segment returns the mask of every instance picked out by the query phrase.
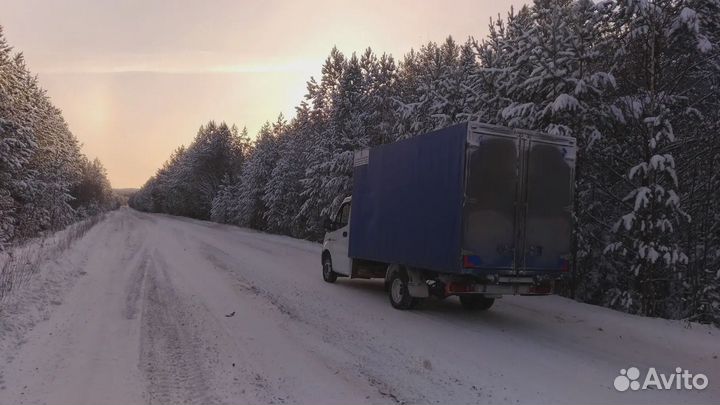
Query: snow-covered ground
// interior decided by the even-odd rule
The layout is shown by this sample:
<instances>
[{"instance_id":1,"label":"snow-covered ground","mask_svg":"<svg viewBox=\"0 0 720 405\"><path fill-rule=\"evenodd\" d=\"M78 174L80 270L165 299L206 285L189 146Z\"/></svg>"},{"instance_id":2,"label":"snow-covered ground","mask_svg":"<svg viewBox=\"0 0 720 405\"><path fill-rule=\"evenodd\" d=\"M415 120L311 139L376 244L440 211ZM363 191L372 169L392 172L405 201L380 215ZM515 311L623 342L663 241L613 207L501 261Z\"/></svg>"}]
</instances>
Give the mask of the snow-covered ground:
<instances>
[{"instance_id":1,"label":"snow-covered ground","mask_svg":"<svg viewBox=\"0 0 720 405\"><path fill-rule=\"evenodd\" d=\"M478 403L646 403L650 404L717 403L720 397L720 330L712 327L632 316L558 297L505 297L486 313L464 313L456 299L429 302L420 310L401 312L390 307L380 282L342 279L333 285L322 282L318 244L217 224L121 209L111 214L57 260L47 263L29 284L5 303L0 314L0 404L58 404L219 403L249 404ZM617 392L612 385L620 370L632 366L671 374L677 366L708 375L709 387L702 391L653 390Z\"/></svg>"}]
</instances>

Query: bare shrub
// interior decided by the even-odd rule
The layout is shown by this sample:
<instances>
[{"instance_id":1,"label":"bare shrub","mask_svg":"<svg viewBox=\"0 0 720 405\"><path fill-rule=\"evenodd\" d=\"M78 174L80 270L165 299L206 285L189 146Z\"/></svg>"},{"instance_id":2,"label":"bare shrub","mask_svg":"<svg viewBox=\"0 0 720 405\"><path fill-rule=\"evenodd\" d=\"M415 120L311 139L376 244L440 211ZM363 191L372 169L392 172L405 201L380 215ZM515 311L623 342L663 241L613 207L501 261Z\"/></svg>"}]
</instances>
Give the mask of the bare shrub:
<instances>
[{"instance_id":1,"label":"bare shrub","mask_svg":"<svg viewBox=\"0 0 720 405\"><path fill-rule=\"evenodd\" d=\"M0 302L31 279L32 275L39 272L41 264L46 261L56 259L76 241L82 237L95 225L104 219L106 214L102 213L73 224L60 231L32 239L0 253Z\"/></svg>"}]
</instances>

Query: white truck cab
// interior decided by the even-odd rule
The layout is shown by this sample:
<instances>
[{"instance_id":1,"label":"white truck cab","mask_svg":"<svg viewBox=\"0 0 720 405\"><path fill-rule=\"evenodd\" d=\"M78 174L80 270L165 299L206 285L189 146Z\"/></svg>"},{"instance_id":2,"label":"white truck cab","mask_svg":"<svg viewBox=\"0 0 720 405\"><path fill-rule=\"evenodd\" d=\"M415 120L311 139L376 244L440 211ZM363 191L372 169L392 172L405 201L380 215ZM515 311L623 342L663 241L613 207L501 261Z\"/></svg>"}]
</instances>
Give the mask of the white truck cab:
<instances>
[{"instance_id":1,"label":"white truck cab","mask_svg":"<svg viewBox=\"0 0 720 405\"><path fill-rule=\"evenodd\" d=\"M327 230L324 238L322 263L323 265L323 277L326 282L334 282L338 276L350 276L352 271L352 260L348 255L350 225L349 223L351 207L351 197L346 197L335 214L325 225Z\"/></svg>"}]
</instances>

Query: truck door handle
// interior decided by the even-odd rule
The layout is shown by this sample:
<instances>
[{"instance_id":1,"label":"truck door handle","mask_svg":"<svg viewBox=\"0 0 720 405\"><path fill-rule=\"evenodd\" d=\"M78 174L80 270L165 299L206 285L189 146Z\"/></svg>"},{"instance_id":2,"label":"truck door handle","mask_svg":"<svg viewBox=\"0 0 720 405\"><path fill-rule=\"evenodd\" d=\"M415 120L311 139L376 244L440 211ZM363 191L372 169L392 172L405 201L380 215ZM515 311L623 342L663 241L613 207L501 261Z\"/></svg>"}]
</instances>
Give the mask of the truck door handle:
<instances>
[{"instance_id":1,"label":"truck door handle","mask_svg":"<svg viewBox=\"0 0 720 405\"><path fill-rule=\"evenodd\" d=\"M512 245L506 244L498 244L496 250L499 255L504 256L512 256L514 253L514 249Z\"/></svg>"},{"instance_id":2,"label":"truck door handle","mask_svg":"<svg viewBox=\"0 0 720 405\"><path fill-rule=\"evenodd\" d=\"M533 245L528 248L528 256L538 256L536 257L542 256L543 247L539 245Z\"/></svg>"},{"instance_id":3,"label":"truck door handle","mask_svg":"<svg viewBox=\"0 0 720 405\"><path fill-rule=\"evenodd\" d=\"M344 231L342 234L343 237L347 237L347 231Z\"/></svg>"}]
</instances>

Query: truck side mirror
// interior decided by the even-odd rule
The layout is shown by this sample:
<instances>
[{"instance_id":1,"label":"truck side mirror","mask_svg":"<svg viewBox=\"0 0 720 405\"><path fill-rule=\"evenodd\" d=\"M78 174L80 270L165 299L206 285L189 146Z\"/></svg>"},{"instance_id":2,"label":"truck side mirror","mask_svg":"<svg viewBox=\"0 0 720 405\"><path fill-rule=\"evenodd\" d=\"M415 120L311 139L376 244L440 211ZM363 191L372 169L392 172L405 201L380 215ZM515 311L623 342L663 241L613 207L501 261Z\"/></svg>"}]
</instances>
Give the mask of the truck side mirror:
<instances>
[{"instance_id":1,"label":"truck side mirror","mask_svg":"<svg viewBox=\"0 0 720 405\"><path fill-rule=\"evenodd\" d=\"M334 224L332 220L331 220L329 216L325 216L323 220L323 228L327 231L332 230L334 226L333 227Z\"/></svg>"}]
</instances>

